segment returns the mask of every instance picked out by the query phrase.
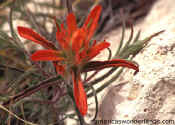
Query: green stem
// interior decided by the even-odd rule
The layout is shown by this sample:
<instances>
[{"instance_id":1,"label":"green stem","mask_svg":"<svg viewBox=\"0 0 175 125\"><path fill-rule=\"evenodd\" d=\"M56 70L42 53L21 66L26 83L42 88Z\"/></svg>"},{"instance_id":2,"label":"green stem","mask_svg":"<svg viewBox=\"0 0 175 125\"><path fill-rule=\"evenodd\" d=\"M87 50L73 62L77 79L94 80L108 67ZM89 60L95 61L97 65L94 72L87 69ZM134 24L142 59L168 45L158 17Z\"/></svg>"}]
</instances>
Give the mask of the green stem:
<instances>
[{"instance_id":1,"label":"green stem","mask_svg":"<svg viewBox=\"0 0 175 125\"><path fill-rule=\"evenodd\" d=\"M108 81L104 84L98 88L96 90L97 95L99 92L100 92L108 86L119 77L120 73L121 74L123 70L123 68L119 70L115 76L114 76ZM88 98L93 96L93 92L92 92L88 94L87 95Z\"/></svg>"},{"instance_id":2,"label":"green stem","mask_svg":"<svg viewBox=\"0 0 175 125\"><path fill-rule=\"evenodd\" d=\"M54 84L59 84L57 82L53 82L57 80L62 80L62 77L61 76L58 76L54 77L44 80L37 85L30 88L26 89L13 97L7 101L2 104L5 105L9 105L12 101L13 103L18 101L26 97L31 95L39 90L50 86Z\"/></svg>"},{"instance_id":3,"label":"green stem","mask_svg":"<svg viewBox=\"0 0 175 125\"><path fill-rule=\"evenodd\" d=\"M73 102L73 104L75 108L78 118L80 122L80 125L84 125L85 124L84 119L80 113L75 102L75 100L73 94L72 87L70 87L67 83L67 88L68 94L71 98Z\"/></svg>"}]
</instances>

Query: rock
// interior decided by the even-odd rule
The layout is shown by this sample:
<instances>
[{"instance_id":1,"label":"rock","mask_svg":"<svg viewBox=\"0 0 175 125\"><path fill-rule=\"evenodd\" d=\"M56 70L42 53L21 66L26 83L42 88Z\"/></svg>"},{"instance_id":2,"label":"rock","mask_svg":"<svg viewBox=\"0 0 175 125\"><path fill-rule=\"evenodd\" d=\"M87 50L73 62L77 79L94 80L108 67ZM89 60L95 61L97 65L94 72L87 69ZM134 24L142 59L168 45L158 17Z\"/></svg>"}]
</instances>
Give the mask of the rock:
<instances>
[{"instance_id":1,"label":"rock","mask_svg":"<svg viewBox=\"0 0 175 125\"><path fill-rule=\"evenodd\" d=\"M102 98L98 119L109 120L127 120L125 124L128 122L135 124L133 120L138 123L139 120L143 120L138 124L145 124L161 123L172 124L173 120L175 120L175 115L174 117L175 109L174 107L175 103L175 66L175 29L175 16L174 14L175 10L175 6L174 1L170 0L165 1L163 0L158 0L153 6L153 7L149 14L141 21L135 26L135 31L142 28L141 40L149 36L154 33L158 32L164 29L166 31L158 36L152 39L142 52L137 55L134 59L140 66L140 72L135 76L129 71L122 74L121 79L125 81L129 80L128 84L124 85L119 89L118 87L115 87L119 81L116 81L108 90L107 94ZM112 41L111 45L112 44L116 46L116 41L119 41L120 36L118 34L122 30L117 30L108 34L108 41ZM113 51L116 47L111 47Z\"/></svg>"}]
</instances>

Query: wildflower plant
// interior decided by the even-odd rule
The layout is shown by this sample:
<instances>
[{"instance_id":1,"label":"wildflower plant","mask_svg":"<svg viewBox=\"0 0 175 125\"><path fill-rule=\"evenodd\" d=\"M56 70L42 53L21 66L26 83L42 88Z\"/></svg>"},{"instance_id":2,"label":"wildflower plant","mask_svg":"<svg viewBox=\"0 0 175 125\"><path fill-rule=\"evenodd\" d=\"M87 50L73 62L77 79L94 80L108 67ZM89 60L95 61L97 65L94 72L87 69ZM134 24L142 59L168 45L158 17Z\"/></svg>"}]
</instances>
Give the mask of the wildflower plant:
<instances>
[{"instance_id":1,"label":"wildflower plant","mask_svg":"<svg viewBox=\"0 0 175 125\"><path fill-rule=\"evenodd\" d=\"M129 40L124 45L125 24L123 20L123 27L122 38L119 46L114 56L105 61L97 60L94 58L104 50L109 50L111 56L110 44L107 40L101 41L92 40L96 30L102 9L101 5L96 5L90 12L86 18L82 26L78 26L78 24L74 13L72 12L68 13L66 20L66 24L63 22L59 24L55 16L54 20L55 23L56 31L54 34L56 37L56 43L45 38L46 36L41 35L30 28L22 26L17 26L17 34L14 32L12 22L10 24L13 38L11 38L6 34L0 32L0 35L3 40L12 39L16 41L16 46L19 45L20 39L18 36L25 39L40 45L45 49L35 51L31 56L22 45L18 46L20 52L22 52L25 59L25 64L27 65L23 70L19 70L18 68L7 66L1 64L0 68L4 68L8 67L10 70L15 70L22 73L18 79L14 81L13 85L16 86L23 82L25 78L30 76L30 83L27 88L21 91L17 91L20 89L14 87L15 91L15 95L11 97L9 93L8 97L3 101L3 106L10 106L11 109L14 103L15 107L17 107L19 103L16 102L22 102L23 106L28 100L24 98L29 97L35 93L38 92L35 96L43 97L44 101L37 101L47 106L43 106L43 110L50 104L52 105L52 109L60 110L54 112L63 118L58 117L54 120L47 120L54 122L59 122L67 118L75 118L77 115L81 125L85 124L84 117L87 113L88 109L88 104L87 99L92 96L96 97L95 98L96 108L96 113L94 119L96 118L98 110L98 103L97 94L112 83L113 81L117 79L122 72L124 68L120 69L115 75L114 72L120 67L124 67L129 68L134 70L136 74L139 70L139 65L131 60L135 55L139 53L142 48L146 45L151 38L159 34L160 32L153 35L143 40L138 41L140 33L139 31L133 41L133 28L131 25L131 34ZM92 80L93 77L101 70L106 68L111 68L108 72L98 78ZM76 112L77 113L70 114L66 114L67 109L73 102ZM114 74L112 78L104 84L99 83L112 74ZM95 71L92 75L83 79L82 74L86 76L87 72ZM52 66L55 72L49 73L45 72L47 68L47 72ZM23 119L30 115L26 114L23 107ZM94 84L99 84L98 88L94 89ZM59 104L59 108L55 107L55 103ZM0 51L0 55L7 56L3 55L3 51ZM38 110L42 110L41 105ZM34 111L35 116L38 111ZM28 60L31 63L27 63ZM46 63L50 63L47 66Z\"/></svg>"},{"instance_id":2,"label":"wildflower plant","mask_svg":"<svg viewBox=\"0 0 175 125\"><path fill-rule=\"evenodd\" d=\"M58 42L61 47L61 50L57 50L55 46L50 42L45 39L36 33L32 30L28 28L22 27L18 27L18 32L20 36L29 40L31 40L41 45L47 49L48 50L40 50L36 51L31 57L31 60L36 61L53 61L53 63L55 67L58 74L62 76L67 83L73 83L73 87L74 99L78 108L80 112L83 116L86 115L87 111L87 99L86 95L81 78L81 73L95 70L99 70L110 67L117 67L121 66L131 68L137 71L139 70L137 65L126 60L120 59L116 59L105 61L91 61L91 59L98 55L102 50L108 48L110 44L108 42L104 41L101 42L97 44L95 40L93 42L91 46L90 44L90 40L96 29L101 11L101 6L97 5L90 13L85 21L84 25L80 28L77 27L76 19L73 13L70 13L67 17L67 27L66 29L62 23L60 27L56 22L57 29L56 36Z\"/></svg>"}]
</instances>

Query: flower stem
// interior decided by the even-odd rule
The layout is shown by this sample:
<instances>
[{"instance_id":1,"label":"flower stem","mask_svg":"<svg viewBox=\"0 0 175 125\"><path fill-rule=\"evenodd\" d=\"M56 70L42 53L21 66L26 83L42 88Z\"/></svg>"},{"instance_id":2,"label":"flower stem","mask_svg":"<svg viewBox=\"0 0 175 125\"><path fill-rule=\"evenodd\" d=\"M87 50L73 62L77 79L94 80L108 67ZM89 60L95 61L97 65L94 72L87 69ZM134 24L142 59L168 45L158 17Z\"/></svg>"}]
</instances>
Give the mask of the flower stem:
<instances>
[{"instance_id":1,"label":"flower stem","mask_svg":"<svg viewBox=\"0 0 175 125\"><path fill-rule=\"evenodd\" d=\"M73 104L75 108L78 118L80 122L80 125L84 125L85 121L84 123L84 119L80 113L75 103L75 100L73 94L72 87L70 87L67 83L67 88L68 94L71 98L73 102Z\"/></svg>"}]
</instances>

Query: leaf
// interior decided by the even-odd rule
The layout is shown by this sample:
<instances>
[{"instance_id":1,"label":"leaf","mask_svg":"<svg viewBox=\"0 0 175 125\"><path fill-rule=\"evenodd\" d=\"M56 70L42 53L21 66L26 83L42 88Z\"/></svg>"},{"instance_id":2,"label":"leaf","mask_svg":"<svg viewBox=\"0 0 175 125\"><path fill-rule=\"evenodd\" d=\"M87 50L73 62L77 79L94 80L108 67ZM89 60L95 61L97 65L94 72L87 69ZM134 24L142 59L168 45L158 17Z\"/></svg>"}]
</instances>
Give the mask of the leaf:
<instances>
[{"instance_id":1,"label":"leaf","mask_svg":"<svg viewBox=\"0 0 175 125\"><path fill-rule=\"evenodd\" d=\"M19 120L25 123L25 124L32 125L37 125L39 124L35 124L31 122L24 120L18 116L14 113L9 110L2 105L0 103L0 109L1 109L7 112L11 115L18 119Z\"/></svg>"}]
</instances>

